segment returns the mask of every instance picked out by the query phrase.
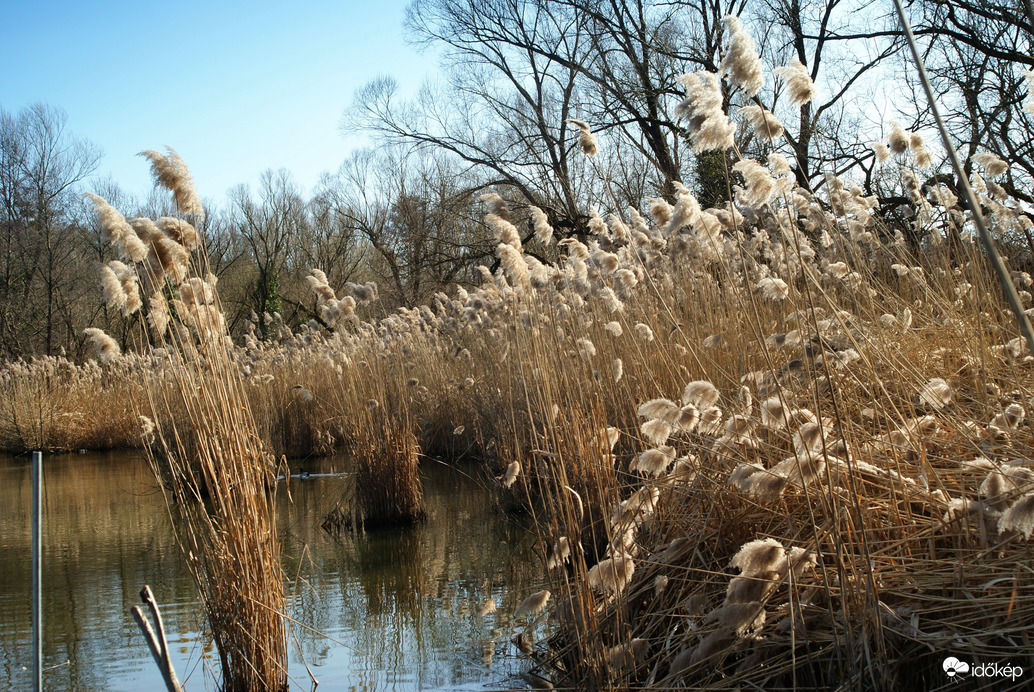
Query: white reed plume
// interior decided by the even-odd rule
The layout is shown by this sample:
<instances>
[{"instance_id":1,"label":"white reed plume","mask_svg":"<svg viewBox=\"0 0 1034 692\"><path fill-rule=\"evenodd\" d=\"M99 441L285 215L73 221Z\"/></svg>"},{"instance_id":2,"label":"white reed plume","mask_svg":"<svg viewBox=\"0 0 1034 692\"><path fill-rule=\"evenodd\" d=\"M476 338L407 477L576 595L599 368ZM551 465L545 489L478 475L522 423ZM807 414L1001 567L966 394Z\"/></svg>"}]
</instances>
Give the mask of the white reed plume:
<instances>
[{"instance_id":1,"label":"white reed plume","mask_svg":"<svg viewBox=\"0 0 1034 692\"><path fill-rule=\"evenodd\" d=\"M616 321L611 321L606 324L605 328L612 336L616 338L622 336L623 332L623 329L620 323Z\"/></svg>"},{"instance_id":2,"label":"white reed plume","mask_svg":"<svg viewBox=\"0 0 1034 692\"><path fill-rule=\"evenodd\" d=\"M709 381L700 380L688 383L684 389L681 400L683 405L691 404L702 411L715 405L720 398L720 394L717 388Z\"/></svg>"},{"instance_id":3,"label":"white reed plume","mask_svg":"<svg viewBox=\"0 0 1034 692\"><path fill-rule=\"evenodd\" d=\"M602 560L589 570L587 577L590 588L606 593L617 594L624 590L630 582L635 570L634 560L628 554L621 554Z\"/></svg>"},{"instance_id":4,"label":"white reed plume","mask_svg":"<svg viewBox=\"0 0 1034 692\"><path fill-rule=\"evenodd\" d=\"M510 217L510 211L504 199L498 193L492 192L487 192L480 195L478 199L486 204L488 208L488 214L492 214L508 220Z\"/></svg>"},{"instance_id":5,"label":"white reed plume","mask_svg":"<svg viewBox=\"0 0 1034 692\"><path fill-rule=\"evenodd\" d=\"M662 445L667 442L669 437L671 437L671 424L656 417L655 419L646 421L639 429L642 430L643 436L650 445Z\"/></svg>"},{"instance_id":6,"label":"white reed plume","mask_svg":"<svg viewBox=\"0 0 1034 692\"><path fill-rule=\"evenodd\" d=\"M631 471L640 472L647 476L658 477L666 473L668 467L675 458L676 454L675 449L670 446L664 445L657 448L647 450L642 453L633 461ZM667 426L663 421L650 421L656 423L660 423Z\"/></svg>"},{"instance_id":7,"label":"white reed plume","mask_svg":"<svg viewBox=\"0 0 1034 692\"><path fill-rule=\"evenodd\" d=\"M983 168L987 176L994 178L1001 176L1010 168L1006 162L993 154L986 152L978 152L972 156L972 161Z\"/></svg>"},{"instance_id":8,"label":"white reed plume","mask_svg":"<svg viewBox=\"0 0 1034 692\"><path fill-rule=\"evenodd\" d=\"M619 672L628 669L632 669L644 660L649 648L649 641L641 638L634 638L628 642L611 647L608 651L606 657L607 665L610 670Z\"/></svg>"},{"instance_id":9,"label":"white reed plume","mask_svg":"<svg viewBox=\"0 0 1034 692\"><path fill-rule=\"evenodd\" d=\"M785 156L777 152L771 152L767 158L768 165L774 175L779 176L792 173L792 170L788 161Z\"/></svg>"},{"instance_id":10,"label":"white reed plume","mask_svg":"<svg viewBox=\"0 0 1034 692\"><path fill-rule=\"evenodd\" d=\"M744 544L731 561L731 566L738 567L743 575L753 576L768 572L776 571L786 558L785 548L780 542L773 538L755 540Z\"/></svg>"},{"instance_id":11,"label":"white reed plume","mask_svg":"<svg viewBox=\"0 0 1034 692\"><path fill-rule=\"evenodd\" d=\"M561 566L569 561L571 553L571 545L568 537L563 536L553 545L547 563L547 570L552 570Z\"/></svg>"},{"instance_id":12,"label":"white reed plume","mask_svg":"<svg viewBox=\"0 0 1034 692\"><path fill-rule=\"evenodd\" d=\"M742 604L759 602L766 598L775 588L778 582L773 578L778 573L773 572L764 572L758 576L739 575L731 579L726 593L725 604L737 603Z\"/></svg>"},{"instance_id":13,"label":"white reed plume","mask_svg":"<svg viewBox=\"0 0 1034 692\"><path fill-rule=\"evenodd\" d=\"M312 402L314 399L314 397L310 390L301 385L294 385L292 389L297 397L305 402Z\"/></svg>"},{"instance_id":14,"label":"white reed plume","mask_svg":"<svg viewBox=\"0 0 1034 692\"><path fill-rule=\"evenodd\" d=\"M171 315L165 298L159 293L154 293L148 300L148 310L147 319L156 336L164 336L171 320Z\"/></svg>"},{"instance_id":15,"label":"white reed plume","mask_svg":"<svg viewBox=\"0 0 1034 692\"><path fill-rule=\"evenodd\" d=\"M761 293L763 297L770 300L779 301L789 298L789 286L781 279L777 277L764 277L758 281L755 290Z\"/></svg>"},{"instance_id":16,"label":"white reed plume","mask_svg":"<svg viewBox=\"0 0 1034 692\"><path fill-rule=\"evenodd\" d=\"M101 279L102 295L106 305L111 308L124 311L127 304L127 297L121 282L109 265L101 265Z\"/></svg>"},{"instance_id":17,"label":"white reed plume","mask_svg":"<svg viewBox=\"0 0 1034 692\"><path fill-rule=\"evenodd\" d=\"M623 362L621 358L616 358L612 365L612 378L615 383L619 382L623 376Z\"/></svg>"},{"instance_id":18,"label":"white reed plume","mask_svg":"<svg viewBox=\"0 0 1034 692\"><path fill-rule=\"evenodd\" d=\"M876 161L881 163L886 161L891 157L892 153L889 147L882 142L870 142L868 145L873 151L875 155Z\"/></svg>"},{"instance_id":19,"label":"white reed plume","mask_svg":"<svg viewBox=\"0 0 1034 692\"><path fill-rule=\"evenodd\" d=\"M689 190L677 181L673 181L676 197L676 205L672 207L662 200L656 200L651 206L651 214L655 208L662 212L654 215L655 219L666 216L666 221L663 225L665 235L670 237L685 227L691 227L697 224L701 210L699 203Z\"/></svg>"},{"instance_id":20,"label":"white reed plume","mask_svg":"<svg viewBox=\"0 0 1034 692\"><path fill-rule=\"evenodd\" d=\"M116 341L102 330L97 328L85 328L84 333L90 340L95 350L98 357L102 363L108 363L116 359L120 354L120 349Z\"/></svg>"},{"instance_id":21,"label":"white reed plume","mask_svg":"<svg viewBox=\"0 0 1034 692\"><path fill-rule=\"evenodd\" d=\"M732 82L737 84L743 88L746 97L752 97L758 93L764 84L764 76L760 59L753 38L743 30L742 24L737 17L730 15L723 18L723 23L727 32L727 40L726 51L719 68L720 73L729 76Z\"/></svg>"},{"instance_id":22,"label":"white reed plume","mask_svg":"<svg viewBox=\"0 0 1034 692\"><path fill-rule=\"evenodd\" d=\"M521 470L521 466L519 462L515 460L508 465L503 482L504 487L509 488L513 485Z\"/></svg>"},{"instance_id":23,"label":"white reed plume","mask_svg":"<svg viewBox=\"0 0 1034 692\"><path fill-rule=\"evenodd\" d=\"M683 432L692 432L697 425L700 419L700 412L698 408L691 403L682 407L675 418L673 423L674 427Z\"/></svg>"},{"instance_id":24,"label":"white reed plume","mask_svg":"<svg viewBox=\"0 0 1034 692\"><path fill-rule=\"evenodd\" d=\"M909 139L909 146L911 150L917 166L921 168L929 168L932 164L932 158L924 143L922 136L917 132L911 132Z\"/></svg>"},{"instance_id":25,"label":"white reed plume","mask_svg":"<svg viewBox=\"0 0 1034 692\"><path fill-rule=\"evenodd\" d=\"M542 590L531 595L521 602L515 611L513 617L518 618L527 615L532 615L541 611L547 604L551 596L550 590Z\"/></svg>"},{"instance_id":26,"label":"white reed plume","mask_svg":"<svg viewBox=\"0 0 1034 692\"><path fill-rule=\"evenodd\" d=\"M903 129L901 125L896 121L890 122L891 131L888 137L888 144L891 151L895 154L901 154L908 150L911 143L911 139L909 133Z\"/></svg>"},{"instance_id":27,"label":"white reed plume","mask_svg":"<svg viewBox=\"0 0 1034 692\"><path fill-rule=\"evenodd\" d=\"M1024 70L1020 73L1027 81L1027 100L1023 107L1024 110L1034 116L1034 71L1030 70Z\"/></svg>"},{"instance_id":28,"label":"white reed plume","mask_svg":"<svg viewBox=\"0 0 1034 692\"><path fill-rule=\"evenodd\" d=\"M660 419L672 423L675 421L679 414L679 407L676 403L664 398L656 398L648 401L640 405L637 412L639 416L648 419Z\"/></svg>"},{"instance_id":29,"label":"white reed plume","mask_svg":"<svg viewBox=\"0 0 1034 692\"><path fill-rule=\"evenodd\" d=\"M685 90L685 98L675 109L676 116L687 121L686 126L695 152L699 152L717 149L727 149L733 146L736 127L729 119L722 109L723 100L719 78L716 74L705 71L683 74L678 80Z\"/></svg>"},{"instance_id":30,"label":"white reed plume","mask_svg":"<svg viewBox=\"0 0 1034 692\"><path fill-rule=\"evenodd\" d=\"M1006 432L1016 430L1021 425L1025 418L1025 411L1021 405L1015 403L1008 406L1003 412L996 415L991 421L990 426Z\"/></svg>"},{"instance_id":31,"label":"white reed plume","mask_svg":"<svg viewBox=\"0 0 1034 692\"><path fill-rule=\"evenodd\" d=\"M139 154L150 160L152 173L156 183L172 192L174 200L179 211L193 215L199 219L203 218L204 212L203 206L196 192L193 181L188 168L185 163L175 150L167 146L166 150L168 154L164 155L154 150L144 150Z\"/></svg>"},{"instance_id":32,"label":"white reed plume","mask_svg":"<svg viewBox=\"0 0 1034 692\"><path fill-rule=\"evenodd\" d=\"M654 334L652 329L647 325L643 323L637 323L634 328L638 336L645 342L652 342L654 339Z\"/></svg>"},{"instance_id":33,"label":"white reed plume","mask_svg":"<svg viewBox=\"0 0 1034 692\"><path fill-rule=\"evenodd\" d=\"M171 217L160 217L156 223L157 227L170 238L181 245L188 250L194 250L200 243L200 237L194 226L184 220Z\"/></svg>"},{"instance_id":34,"label":"white reed plume","mask_svg":"<svg viewBox=\"0 0 1034 692\"><path fill-rule=\"evenodd\" d=\"M741 205L757 209L766 205L775 194L789 190L790 180L783 178L775 179L768 169L752 159L742 159L733 165L733 170L738 172L744 177L745 187L737 186L736 193L737 200Z\"/></svg>"},{"instance_id":35,"label":"white reed plume","mask_svg":"<svg viewBox=\"0 0 1034 692\"><path fill-rule=\"evenodd\" d=\"M531 214L533 221L535 237L541 244L547 245L552 242L554 230L549 223L547 215L540 208L533 206L529 206L529 210Z\"/></svg>"},{"instance_id":36,"label":"white reed plume","mask_svg":"<svg viewBox=\"0 0 1034 692\"><path fill-rule=\"evenodd\" d=\"M519 252L523 249L520 236L518 229L508 220L497 214L490 213L485 216L486 220L492 227L496 231L499 242L507 244L511 246Z\"/></svg>"},{"instance_id":37,"label":"white reed plume","mask_svg":"<svg viewBox=\"0 0 1034 692\"><path fill-rule=\"evenodd\" d=\"M576 127L579 131L579 135L577 143L583 154L589 157L595 157L598 153L598 143L589 126L586 122L575 119L568 119L567 122Z\"/></svg>"},{"instance_id":38,"label":"white reed plume","mask_svg":"<svg viewBox=\"0 0 1034 692\"><path fill-rule=\"evenodd\" d=\"M91 193L83 194L93 203L95 214L100 225L102 233L102 239L112 242L118 249L120 255L129 259L133 262L142 262L147 255L147 247L137 235L133 228L123 215L98 195Z\"/></svg>"},{"instance_id":39,"label":"white reed plume","mask_svg":"<svg viewBox=\"0 0 1034 692\"><path fill-rule=\"evenodd\" d=\"M796 56L789 65L775 68L773 72L783 80L788 90L788 95L791 105L802 105L812 100L816 94L815 87L806 67Z\"/></svg>"},{"instance_id":40,"label":"white reed plume","mask_svg":"<svg viewBox=\"0 0 1034 692\"><path fill-rule=\"evenodd\" d=\"M577 340L576 343L580 355L584 360L588 360L596 355L596 348L592 341L584 337Z\"/></svg>"},{"instance_id":41,"label":"white reed plume","mask_svg":"<svg viewBox=\"0 0 1034 692\"><path fill-rule=\"evenodd\" d=\"M951 402L953 392L951 386L941 378L932 378L923 388L920 392L919 396L922 403L939 411Z\"/></svg>"},{"instance_id":42,"label":"white reed plume","mask_svg":"<svg viewBox=\"0 0 1034 692\"><path fill-rule=\"evenodd\" d=\"M500 260L501 267L512 284L520 287L526 292L530 290L531 282L527 264L519 249L510 244L500 242L497 246L497 254Z\"/></svg>"},{"instance_id":43,"label":"white reed plume","mask_svg":"<svg viewBox=\"0 0 1034 692\"><path fill-rule=\"evenodd\" d=\"M1020 498L1001 514L998 524L998 533L1004 533L1008 531L1015 531L1022 534L1028 540L1034 531L1034 492Z\"/></svg>"}]
</instances>

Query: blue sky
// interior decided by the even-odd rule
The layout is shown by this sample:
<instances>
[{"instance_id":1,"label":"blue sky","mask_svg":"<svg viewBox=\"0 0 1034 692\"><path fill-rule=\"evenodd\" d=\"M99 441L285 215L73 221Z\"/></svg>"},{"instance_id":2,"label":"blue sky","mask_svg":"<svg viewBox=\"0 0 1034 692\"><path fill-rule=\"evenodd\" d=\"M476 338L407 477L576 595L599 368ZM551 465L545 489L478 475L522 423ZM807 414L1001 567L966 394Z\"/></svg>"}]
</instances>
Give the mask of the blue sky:
<instances>
[{"instance_id":1,"label":"blue sky","mask_svg":"<svg viewBox=\"0 0 1034 692\"><path fill-rule=\"evenodd\" d=\"M255 187L261 171L287 167L304 190L311 190L322 171L335 170L349 151L365 141L342 134L338 123L356 88L381 74L396 77L405 93L414 93L422 81L433 74L434 59L405 44L401 25L407 0L299 0L292 2L233 2L182 0L178 2L63 2L41 0L6 3L0 11L0 105L10 113L38 100L66 110L68 130L91 140L104 151L99 176L111 175L127 192L144 197L151 187L146 160L134 155L142 149L173 146L189 164L201 196L221 204L229 187L242 182Z\"/></svg>"}]
</instances>

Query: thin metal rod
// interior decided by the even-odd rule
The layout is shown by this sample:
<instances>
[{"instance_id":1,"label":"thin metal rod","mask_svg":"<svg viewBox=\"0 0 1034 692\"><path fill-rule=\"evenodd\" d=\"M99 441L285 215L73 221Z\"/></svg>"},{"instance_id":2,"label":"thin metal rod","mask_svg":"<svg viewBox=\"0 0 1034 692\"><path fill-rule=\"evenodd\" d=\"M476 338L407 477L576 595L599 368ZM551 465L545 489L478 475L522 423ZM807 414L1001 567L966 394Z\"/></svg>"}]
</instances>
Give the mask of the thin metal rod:
<instances>
[{"instance_id":1,"label":"thin metal rod","mask_svg":"<svg viewBox=\"0 0 1034 692\"><path fill-rule=\"evenodd\" d=\"M33 451L32 456L32 614L34 661L33 674L34 690L42 692L42 616L41 587L41 563L42 485L42 453Z\"/></svg>"},{"instance_id":2,"label":"thin metal rod","mask_svg":"<svg viewBox=\"0 0 1034 692\"><path fill-rule=\"evenodd\" d=\"M1025 312L1015 287L1001 257L987 228L980 208L951 140L948 131L940 114L930 81L908 20L905 15L901 0L893 0L903 30L916 64L933 115L958 180L958 187L963 192L972 214L983 247L994 269L1001 288L1013 312L1021 333L1026 340L1029 352L1034 354L1034 330Z\"/></svg>"}]
</instances>

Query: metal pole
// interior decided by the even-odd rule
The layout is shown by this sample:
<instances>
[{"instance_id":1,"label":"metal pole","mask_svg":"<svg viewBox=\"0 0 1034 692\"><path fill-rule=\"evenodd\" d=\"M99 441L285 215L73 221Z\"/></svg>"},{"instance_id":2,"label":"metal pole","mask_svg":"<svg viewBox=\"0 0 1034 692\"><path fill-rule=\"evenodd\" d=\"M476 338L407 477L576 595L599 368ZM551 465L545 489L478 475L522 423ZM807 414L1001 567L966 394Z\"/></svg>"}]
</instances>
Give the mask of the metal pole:
<instances>
[{"instance_id":1,"label":"metal pole","mask_svg":"<svg viewBox=\"0 0 1034 692\"><path fill-rule=\"evenodd\" d=\"M42 487L42 453L33 451L32 456L32 601L34 664L33 670L34 690L42 692L42 617L41 594L41 545Z\"/></svg>"}]
</instances>

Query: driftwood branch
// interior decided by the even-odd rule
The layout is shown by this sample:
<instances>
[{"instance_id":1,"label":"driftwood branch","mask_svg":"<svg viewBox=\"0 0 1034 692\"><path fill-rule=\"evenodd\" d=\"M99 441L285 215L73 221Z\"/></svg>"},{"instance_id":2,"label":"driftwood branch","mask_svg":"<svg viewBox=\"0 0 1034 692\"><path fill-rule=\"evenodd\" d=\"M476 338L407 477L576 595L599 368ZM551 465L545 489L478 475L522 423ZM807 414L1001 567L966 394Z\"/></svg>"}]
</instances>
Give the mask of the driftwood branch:
<instances>
[{"instance_id":1,"label":"driftwood branch","mask_svg":"<svg viewBox=\"0 0 1034 692\"><path fill-rule=\"evenodd\" d=\"M147 605L155 622L157 630L157 635L140 607L135 605L132 609L132 614L147 640L148 646L161 672L167 688L169 692L183 692L173 667L168 648L164 627L159 610L153 594L149 586L145 585L140 592L141 601Z\"/></svg>"}]
</instances>

